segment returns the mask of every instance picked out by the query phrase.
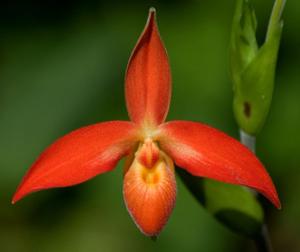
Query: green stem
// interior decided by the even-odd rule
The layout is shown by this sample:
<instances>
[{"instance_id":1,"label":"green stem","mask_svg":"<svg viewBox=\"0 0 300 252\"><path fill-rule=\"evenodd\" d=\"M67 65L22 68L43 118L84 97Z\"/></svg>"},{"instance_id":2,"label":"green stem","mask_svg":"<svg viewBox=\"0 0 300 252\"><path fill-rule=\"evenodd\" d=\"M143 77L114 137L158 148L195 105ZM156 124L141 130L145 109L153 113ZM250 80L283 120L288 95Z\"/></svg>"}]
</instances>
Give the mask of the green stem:
<instances>
[{"instance_id":1,"label":"green stem","mask_svg":"<svg viewBox=\"0 0 300 252\"><path fill-rule=\"evenodd\" d=\"M271 252L273 251L271 242L268 229L266 224L263 224L262 229L260 234L255 240L255 242L258 252Z\"/></svg>"},{"instance_id":2,"label":"green stem","mask_svg":"<svg viewBox=\"0 0 300 252\"><path fill-rule=\"evenodd\" d=\"M275 0L270 18L267 31L266 40L267 42L269 39L276 30L281 18L282 12L284 8L286 1L287 0Z\"/></svg>"},{"instance_id":3,"label":"green stem","mask_svg":"<svg viewBox=\"0 0 300 252\"><path fill-rule=\"evenodd\" d=\"M242 130L240 130L240 142L247 147L254 153L255 153L256 137L248 134Z\"/></svg>"},{"instance_id":4,"label":"green stem","mask_svg":"<svg viewBox=\"0 0 300 252\"><path fill-rule=\"evenodd\" d=\"M264 223L261 229L261 231L260 233L255 240L255 243L258 251L261 252L271 252L273 251L268 229L267 225ZM255 153L256 139L256 137L248 134L242 130L240 130L240 139L241 143L245 145L247 147L254 153ZM255 195L257 194L255 193L254 193Z\"/></svg>"}]
</instances>

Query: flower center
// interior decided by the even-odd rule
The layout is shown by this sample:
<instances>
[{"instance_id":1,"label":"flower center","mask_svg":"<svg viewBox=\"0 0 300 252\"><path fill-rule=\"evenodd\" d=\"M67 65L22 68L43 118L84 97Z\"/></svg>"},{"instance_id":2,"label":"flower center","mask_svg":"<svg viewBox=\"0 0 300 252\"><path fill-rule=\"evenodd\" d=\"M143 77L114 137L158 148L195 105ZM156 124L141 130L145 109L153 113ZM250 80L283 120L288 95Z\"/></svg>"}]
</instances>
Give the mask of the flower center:
<instances>
[{"instance_id":1,"label":"flower center","mask_svg":"<svg viewBox=\"0 0 300 252\"><path fill-rule=\"evenodd\" d=\"M142 165L149 169L153 168L159 159L160 157L160 151L156 143L155 143L149 138L144 141L144 142L135 154L137 159L141 164Z\"/></svg>"},{"instance_id":2,"label":"flower center","mask_svg":"<svg viewBox=\"0 0 300 252\"><path fill-rule=\"evenodd\" d=\"M162 178L163 174L165 174L165 170L169 170L170 172L174 172L174 168L172 160L162 151L159 148L158 144L150 138L146 138L139 146L135 153L127 158L125 165L125 174L131 170L131 172L135 171L135 176L140 178L143 183L149 184L158 184Z\"/></svg>"}]
</instances>

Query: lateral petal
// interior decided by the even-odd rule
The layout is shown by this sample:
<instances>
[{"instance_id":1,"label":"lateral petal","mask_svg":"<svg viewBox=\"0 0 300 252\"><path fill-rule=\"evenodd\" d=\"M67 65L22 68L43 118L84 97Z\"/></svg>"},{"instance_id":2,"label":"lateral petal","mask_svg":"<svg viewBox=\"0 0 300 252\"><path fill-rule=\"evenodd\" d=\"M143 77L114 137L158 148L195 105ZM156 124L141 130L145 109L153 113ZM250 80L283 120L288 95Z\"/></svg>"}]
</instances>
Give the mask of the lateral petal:
<instances>
[{"instance_id":1,"label":"lateral petal","mask_svg":"<svg viewBox=\"0 0 300 252\"><path fill-rule=\"evenodd\" d=\"M131 55L127 68L125 80L125 88L127 109L131 120L137 123L141 123L145 120L149 123L157 125L163 122L168 112L171 94L171 77L169 63L167 54L159 33L156 21L156 16L155 9L151 8L149 12L147 23Z\"/></svg>"},{"instance_id":2,"label":"lateral petal","mask_svg":"<svg viewBox=\"0 0 300 252\"><path fill-rule=\"evenodd\" d=\"M85 181L99 174L112 170L116 165L120 158L127 154L134 143L135 133L135 127L133 123L122 121L111 121L87 126L76 130L60 138L51 145L43 152L32 166L24 177L13 197L12 203L14 203L28 194L32 192L49 188L71 186Z\"/></svg>"},{"instance_id":3,"label":"lateral petal","mask_svg":"<svg viewBox=\"0 0 300 252\"><path fill-rule=\"evenodd\" d=\"M280 208L280 202L274 185L270 177L262 164L250 150L236 140L218 130L203 124L199 123L184 121L171 121L160 126L161 133L159 141L161 147L175 162L179 167L183 168L193 175L210 178L229 183L243 185L250 187L260 192L274 204L278 208Z\"/></svg>"}]
</instances>

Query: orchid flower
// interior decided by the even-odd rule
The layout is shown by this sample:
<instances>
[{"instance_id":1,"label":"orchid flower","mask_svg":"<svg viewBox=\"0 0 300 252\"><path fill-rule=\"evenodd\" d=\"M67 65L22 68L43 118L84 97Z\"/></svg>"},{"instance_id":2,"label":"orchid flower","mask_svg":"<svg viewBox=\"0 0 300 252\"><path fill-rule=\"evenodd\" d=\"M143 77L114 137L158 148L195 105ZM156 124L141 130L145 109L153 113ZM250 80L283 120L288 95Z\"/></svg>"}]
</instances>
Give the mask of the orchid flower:
<instances>
[{"instance_id":1,"label":"orchid flower","mask_svg":"<svg viewBox=\"0 0 300 252\"><path fill-rule=\"evenodd\" d=\"M56 141L42 153L24 177L15 194L12 201L14 203L30 193L44 189L71 186L84 182L100 174L114 169L121 158L126 157L124 173L123 195L126 207L139 229L146 235L151 236L158 235L166 223L174 207L176 198L176 185L174 164L195 176L203 177L234 184L247 186L256 190L269 199L276 207L280 208L280 202L275 188L270 177L261 163L251 151L234 139L218 130L204 124L190 121L175 121L165 122L169 107L171 95L171 79L170 68L167 55L157 27L155 10L151 8L149 12L147 23L133 51L128 64L125 80L125 92L127 108L131 121L112 121L99 123L78 129L62 137Z\"/></svg>"}]
</instances>

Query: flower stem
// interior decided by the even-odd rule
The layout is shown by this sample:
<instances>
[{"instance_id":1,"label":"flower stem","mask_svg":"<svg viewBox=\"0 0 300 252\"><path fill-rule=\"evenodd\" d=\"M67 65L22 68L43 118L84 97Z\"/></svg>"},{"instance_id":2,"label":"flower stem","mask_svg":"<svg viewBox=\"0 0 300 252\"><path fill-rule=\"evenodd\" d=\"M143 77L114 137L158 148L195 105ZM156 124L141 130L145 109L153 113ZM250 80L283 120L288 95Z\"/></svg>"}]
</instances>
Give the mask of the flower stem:
<instances>
[{"instance_id":1,"label":"flower stem","mask_svg":"<svg viewBox=\"0 0 300 252\"><path fill-rule=\"evenodd\" d=\"M269 232L266 224L264 223L262 227L261 233L260 234L255 240L255 242L258 252L272 252L273 250L271 242L269 235Z\"/></svg>"},{"instance_id":2,"label":"flower stem","mask_svg":"<svg viewBox=\"0 0 300 252\"><path fill-rule=\"evenodd\" d=\"M257 237L254 240L258 251L261 252L271 252L273 251L268 229L267 225L264 223L262 226L261 230ZM256 139L256 137L248 134L242 130L240 130L240 142L250 149L253 153L255 153ZM256 194L257 196L256 192L253 191L255 196Z\"/></svg>"},{"instance_id":3,"label":"flower stem","mask_svg":"<svg viewBox=\"0 0 300 252\"><path fill-rule=\"evenodd\" d=\"M248 134L242 130L240 130L240 142L247 147L254 153L255 153L256 137Z\"/></svg>"}]
</instances>

